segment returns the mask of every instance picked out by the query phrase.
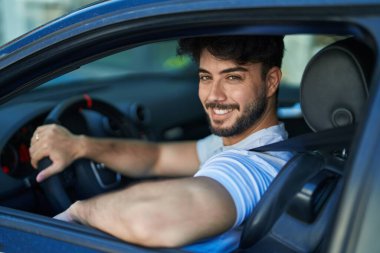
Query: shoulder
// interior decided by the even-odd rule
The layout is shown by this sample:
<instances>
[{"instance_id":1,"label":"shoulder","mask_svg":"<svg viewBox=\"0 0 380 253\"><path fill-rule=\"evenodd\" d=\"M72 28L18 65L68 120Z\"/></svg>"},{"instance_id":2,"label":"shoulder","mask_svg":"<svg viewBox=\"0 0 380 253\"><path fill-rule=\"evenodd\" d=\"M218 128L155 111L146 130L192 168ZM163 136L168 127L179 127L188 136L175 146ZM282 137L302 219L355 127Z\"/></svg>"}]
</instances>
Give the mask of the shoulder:
<instances>
[{"instance_id":1,"label":"shoulder","mask_svg":"<svg viewBox=\"0 0 380 253\"><path fill-rule=\"evenodd\" d=\"M275 176L277 175L279 168L274 167L273 164L269 163L266 157L263 158L261 154L244 150L232 149L234 150L227 150L215 155L204 163L201 168L196 174L195 177L208 177L220 183L229 193L234 201L237 212L236 226L240 225L253 209Z\"/></svg>"},{"instance_id":2,"label":"shoulder","mask_svg":"<svg viewBox=\"0 0 380 253\"><path fill-rule=\"evenodd\" d=\"M200 163L202 164L214 155L222 151L223 145L222 138L215 135L210 135L206 137L197 141L196 146L197 153Z\"/></svg>"},{"instance_id":3,"label":"shoulder","mask_svg":"<svg viewBox=\"0 0 380 253\"><path fill-rule=\"evenodd\" d=\"M278 158L261 153L248 151L246 150L233 149L231 150L227 150L217 154L212 157L205 162L195 176L209 176L215 178L219 178L219 180L228 181L238 181L253 182L264 181L269 183L277 174L286 161L278 162Z\"/></svg>"},{"instance_id":4,"label":"shoulder","mask_svg":"<svg viewBox=\"0 0 380 253\"><path fill-rule=\"evenodd\" d=\"M202 165L201 169L204 168L219 166L234 165L240 167L245 167L249 169L271 168L275 169L275 173L291 158L291 154L287 152L270 152L272 153L255 152L247 150L239 149L230 149L221 152L215 155L210 158Z\"/></svg>"}]
</instances>

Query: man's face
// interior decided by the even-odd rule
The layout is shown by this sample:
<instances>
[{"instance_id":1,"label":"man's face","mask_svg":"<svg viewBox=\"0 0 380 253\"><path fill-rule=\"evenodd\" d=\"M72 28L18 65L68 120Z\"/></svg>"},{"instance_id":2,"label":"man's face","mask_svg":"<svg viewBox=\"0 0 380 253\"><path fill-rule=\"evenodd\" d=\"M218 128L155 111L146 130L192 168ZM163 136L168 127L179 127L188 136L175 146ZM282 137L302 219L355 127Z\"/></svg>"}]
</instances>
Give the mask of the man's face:
<instances>
[{"instance_id":1,"label":"man's face","mask_svg":"<svg viewBox=\"0 0 380 253\"><path fill-rule=\"evenodd\" d=\"M213 56L207 50L203 50L200 58L199 75L199 97L208 116L211 130L215 134L224 137L229 137L238 135L250 130L265 111L267 104L266 86L261 74L261 63L240 65L230 60L221 60Z\"/></svg>"}]
</instances>

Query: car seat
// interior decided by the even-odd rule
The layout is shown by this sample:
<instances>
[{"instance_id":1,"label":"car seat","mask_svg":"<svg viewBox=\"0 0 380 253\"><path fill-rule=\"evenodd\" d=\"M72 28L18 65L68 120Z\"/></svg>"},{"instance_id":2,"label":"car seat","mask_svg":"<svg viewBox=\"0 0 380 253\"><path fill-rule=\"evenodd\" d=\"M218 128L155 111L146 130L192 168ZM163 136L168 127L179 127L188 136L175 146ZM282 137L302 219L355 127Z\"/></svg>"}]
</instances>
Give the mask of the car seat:
<instances>
[{"instance_id":1,"label":"car seat","mask_svg":"<svg viewBox=\"0 0 380 253\"><path fill-rule=\"evenodd\" d=\"M368 85L374 59L373 54L367 46L352 37L332 44L319 51L309 62L305 69L301 84L301 107L306 122L314 132L305 136L292 138L279 144L272 144L272 150L282 150L297 151L296 155L287 163L274 180L255 208L249 219L245 223L238 252L280 252L284 253L297 252L323 252L328 242L325 235L331 232L344 177L344 171L354 134L355 127L359 122L362 109L368 96Z\"/></svg>"}]
</instances>

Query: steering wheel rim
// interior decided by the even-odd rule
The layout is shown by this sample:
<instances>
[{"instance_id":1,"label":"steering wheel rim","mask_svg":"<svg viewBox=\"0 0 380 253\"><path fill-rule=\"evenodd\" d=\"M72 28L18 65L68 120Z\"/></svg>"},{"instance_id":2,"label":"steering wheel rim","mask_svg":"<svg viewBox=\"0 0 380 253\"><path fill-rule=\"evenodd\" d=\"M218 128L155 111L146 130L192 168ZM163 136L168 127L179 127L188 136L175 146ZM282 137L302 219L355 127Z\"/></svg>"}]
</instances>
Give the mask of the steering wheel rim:
<instances>
[{"instance_id":1,"label":"steering wheel rim","mask_svg":"<svg viewBox=\"0 0 380 253\"><path fill-rule=\"evenodd\" d=\"M45 119L43 125L55 123L54 124L62 125L60 120L63 115L69 111L86 109L97 112L107 117L117 125L121 132L121 136L137 136L137 131L130 120L124 116L124 114L112 105L104 101L86 95L78 97L74 97L63 101L54 107ZM68 194L65 189L61 178L56 174L43 181L41 185L50 203L55 211L61 212L67 209L72 203ZM52 162L49 157L45 157L38 162L38 170L40 171L46 168L52 164Z\"/></svg>"}]
</instances>

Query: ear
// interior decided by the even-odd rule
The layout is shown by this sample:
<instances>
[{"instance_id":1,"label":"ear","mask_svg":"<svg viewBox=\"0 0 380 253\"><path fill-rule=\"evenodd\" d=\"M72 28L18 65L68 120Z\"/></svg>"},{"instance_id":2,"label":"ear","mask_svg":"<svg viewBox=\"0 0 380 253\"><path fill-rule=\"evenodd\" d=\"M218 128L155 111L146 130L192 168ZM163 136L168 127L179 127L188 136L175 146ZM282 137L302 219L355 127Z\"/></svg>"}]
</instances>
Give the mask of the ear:
<instances>
[{"instance_id":1,"label":"ear","mask_svg":"<svg viewBox=\"0 0 380 253\"><path fill-rule=\"evenodd\" d=\"M274 95L277 91L282 77L282 73L280 68L275 66L270 69L269 70L266 76L267 93L267 97L270 97Z\"/></svg>"}]
</instances>

